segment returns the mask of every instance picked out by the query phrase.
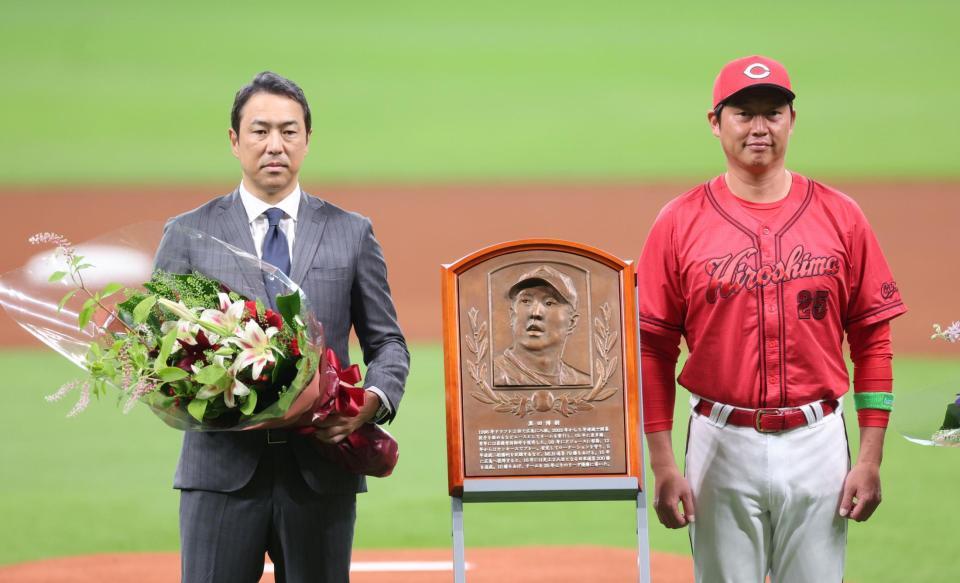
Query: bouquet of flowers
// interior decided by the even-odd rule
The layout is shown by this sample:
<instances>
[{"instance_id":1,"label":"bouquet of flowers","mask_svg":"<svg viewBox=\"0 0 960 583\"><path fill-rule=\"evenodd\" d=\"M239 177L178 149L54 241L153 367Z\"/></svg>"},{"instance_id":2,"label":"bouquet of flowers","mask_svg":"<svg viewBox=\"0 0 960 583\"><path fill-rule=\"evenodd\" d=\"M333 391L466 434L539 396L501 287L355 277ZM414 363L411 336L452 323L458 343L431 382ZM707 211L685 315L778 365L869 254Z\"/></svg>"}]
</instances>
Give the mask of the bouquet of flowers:
<instances>
[{"instance_id":1,"label":"bouquet of flowers","mask_svg":"<svg viewBox=\"0 0 960 583\"><path fill-rule=\"evenodd\" d=\"M75 391L80 395L69 417L86 409L92 396L101 397L114 388L126 413L141 401L168 425L181 430L234 431L300 426L305 434L313 431L310 425L333 413L357 416L365 392L352 386L359 381L359 369L342 371L333 351L325 348L321 328L296 285L272 266L205 233L174 226L187 232L181 239L203 248L205 260L220 266L236 264L237 269L222 270L232 282L219 281L192 269L155 270L147 282L132 287L112 282L93 290L97 267L65 238L51 232L33 236L30 243L54 245L56 268L41 285L33 272L43 268L29 267L0 277L0 302L22 327L87 371L87 378L65 384L47 400L58 400ZM379 427L369 426L336 447L315 442L324 454L353 471L380 476L388 475L397 461L396 442ZM276 291L269 307L233 291L233 285L244 286L253 272ZM129 231L106 238L123 248L131 247Z\"/></svg>"},{"instance_id":2,"label":"bouquet of flowers","mask_svg":"<svg viewBox=\"0 0 960 583\"><path fill-rule=\"evenodd\" d=\"M939 430L933 434L931 441L938 445L960 447L960 394L957 394L954 402L947 405L943 422ZM951 343L957 343L960 339L960 321L956 321L944 330L939 324L933 325L934 333L930 339L941 339Z\"/></svg>"}]
</instances>

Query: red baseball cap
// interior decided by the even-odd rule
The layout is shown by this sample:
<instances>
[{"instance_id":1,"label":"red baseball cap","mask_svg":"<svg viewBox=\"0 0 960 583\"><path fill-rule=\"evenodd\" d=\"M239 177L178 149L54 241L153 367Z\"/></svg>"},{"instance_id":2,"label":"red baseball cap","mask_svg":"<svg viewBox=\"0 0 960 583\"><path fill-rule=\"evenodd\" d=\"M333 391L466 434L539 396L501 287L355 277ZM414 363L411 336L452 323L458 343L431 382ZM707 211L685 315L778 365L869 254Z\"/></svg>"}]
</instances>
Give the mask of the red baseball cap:
<instances>
[{"instance_id":1,"label":"red baseball cap","mask_svg":"<svg viewBox=\"0 0 960 583\"><path fill-rule=\"evenodd\" d=\"M755 55L734 60L728 63L722 68L715 81L713 91L713 109L735 94L749 87L764 86L774 87L784 92L791 100L795 98L787 71L781 63L769 58Z\"/></svg>"}]
</instances>

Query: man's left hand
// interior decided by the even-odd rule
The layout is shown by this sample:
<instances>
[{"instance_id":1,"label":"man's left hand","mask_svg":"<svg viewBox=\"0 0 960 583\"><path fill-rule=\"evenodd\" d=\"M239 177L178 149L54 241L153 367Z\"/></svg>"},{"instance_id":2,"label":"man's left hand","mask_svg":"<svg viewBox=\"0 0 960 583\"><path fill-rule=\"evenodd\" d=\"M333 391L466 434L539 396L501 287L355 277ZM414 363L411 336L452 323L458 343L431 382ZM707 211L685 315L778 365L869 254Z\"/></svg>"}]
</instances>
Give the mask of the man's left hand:
<instances>
[{"instance_id":1,"label":"man's left hand","mask_svg":"<svg viewBox=\"0 0 960 583\"><path fill-rule=\"evenodd\" d=\"M879 470L879 465L867 462L858 462L850 471L845 480L839 510L840 517L847 517L859 522L868 520L881 502L881 488Z\"/></svg>"},{"instance_id":2,"label":"man's left hand","mask_svg":"<svg viewBox=\"0 0 960 583\"><path fill-rule=\"evenodd\" d=\"M364 424L374 418L380 406L380 397L374 392L367 390L364 394L364 402L358 415L353 417L348 417L332 414L323 421L316 424L314 437L324 443L337 444Z\"/></svg>"}]
</instances>

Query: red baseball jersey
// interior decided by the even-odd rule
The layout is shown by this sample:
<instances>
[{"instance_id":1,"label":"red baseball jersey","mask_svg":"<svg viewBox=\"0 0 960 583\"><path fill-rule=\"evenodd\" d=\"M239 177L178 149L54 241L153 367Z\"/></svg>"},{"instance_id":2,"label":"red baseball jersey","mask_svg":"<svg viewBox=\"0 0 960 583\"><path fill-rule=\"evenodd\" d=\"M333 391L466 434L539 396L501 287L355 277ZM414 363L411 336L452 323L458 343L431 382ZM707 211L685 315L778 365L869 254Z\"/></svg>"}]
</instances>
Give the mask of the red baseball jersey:
<instances>
[{"instance_id":1,"label":"red baseball jersey","mask_svg":"<svg viewBox=\"0 0 960 583\"><path fill-rule=\"evenodd\" d=\"M707 399L745 408L789 407L843 396L850 384L842 349L844 333L898 316L907 311L873 231L858 205L844 194L794 173L791 188L783 202L767 212L750 212L729 190L722 175L668 203L657 217L638 263L638 291L641 333L685 338L690 353L678 382L693 393ZM645 406L646 430L669 429L673 412ZM644 385L644 403L673 403L672 396L651 394ZM673 390L667 386L649 390Z\"/></svg>"}]
</instances>

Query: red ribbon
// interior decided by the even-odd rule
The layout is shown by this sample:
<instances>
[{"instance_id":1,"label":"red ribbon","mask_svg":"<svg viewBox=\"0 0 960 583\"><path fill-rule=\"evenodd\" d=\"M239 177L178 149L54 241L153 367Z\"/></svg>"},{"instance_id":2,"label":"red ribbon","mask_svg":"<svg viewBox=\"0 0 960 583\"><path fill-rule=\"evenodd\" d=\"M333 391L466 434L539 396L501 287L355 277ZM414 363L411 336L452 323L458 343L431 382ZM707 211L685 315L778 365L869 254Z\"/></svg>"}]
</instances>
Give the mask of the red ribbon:
<instances>
[{"instance_id":1,"label":"red ribbon","mask_svg":"<svg viewBox=\"0 0 960 583\"><path fill-rule=\"evenodd\" d=\"M364 389L355 386L362 378L358 364L354 364L344 370L335 352L330 348L326 348L326 354L327 360L339 379L339 385L335 396L334 411L339 415L345 417L353 417L358 415L364 402L365 394Z\"/></svg>"},{"instance_id":2,"label":"red ribbon","mask_svg":"<svg viewBox=\"0 0 960 583\"><path fill-rule=\"evenodd\" d=\"M384 477L391 474L398 460L398 446L396 441L380 427L369 424L364 424L338 444L314 443L317 448L328 458L353 473ZM332 413L345 417L353 417L358 415L364 402L365 390L355 386L361 379L359 367L355 364L344 370L333 349L327 348L325 354L330 369L336 373L338 381L332 392L314 412L314 421L323 420ZM308 435L314 431L314 427L301 427L297 432Z\"/></svg>"},{"instance_id":3,"label":"red ribbon","mask_svg":"<svg viewBox=\"0 0 960 583\"><path fill-rule=\"evenodd\" d=\"M365 390L354 386L361 378L359 367L355 364L344 370L338 358L331 348L326 348L325 357L330 370L336 373L338 380L337 384L330 386L326 389L321 388L320 398L312 414L312 422L323 421L333 413L343 417L355 417L359 414L365 399ZM297 433L310 434L315 430L311 425L297 429Z\"/></svg>"},{"instance_id":4,"label":"red ribbon","mask_svg":"<svg viewBox=\"0 0 960 583\"><path fill-rule=\"evenodd\" d=\"M332 348L326 348L326 356L329 362L336 372L342 384L346 384L348 387L352 387L358 383L361 379L361 373L358 365L354 364L345 370L343 369L339 360L336 354Z\"/></svg>"}]
</instances>

